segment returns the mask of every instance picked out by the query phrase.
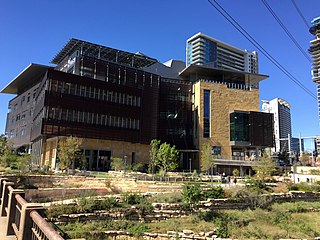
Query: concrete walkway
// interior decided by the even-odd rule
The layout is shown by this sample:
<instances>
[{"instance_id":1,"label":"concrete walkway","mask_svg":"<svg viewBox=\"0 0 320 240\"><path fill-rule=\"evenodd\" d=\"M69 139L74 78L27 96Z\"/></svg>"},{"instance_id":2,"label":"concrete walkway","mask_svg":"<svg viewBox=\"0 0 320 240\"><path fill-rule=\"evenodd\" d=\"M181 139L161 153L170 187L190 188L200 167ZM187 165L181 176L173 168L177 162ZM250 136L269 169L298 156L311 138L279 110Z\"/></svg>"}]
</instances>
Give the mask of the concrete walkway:
<instances>
[{"instance_id":1,"label":"concrete walkway","mask_svg":"<svg viewBox=\"0 0 320 240\"><path fill-rule=\"evenodd\" d=\"M10 236L6 236L6 224L7 218L5 217L0 217L0 240L17 240L17 237L16 239L15 235Z\"/></svg>"}]
</instances>

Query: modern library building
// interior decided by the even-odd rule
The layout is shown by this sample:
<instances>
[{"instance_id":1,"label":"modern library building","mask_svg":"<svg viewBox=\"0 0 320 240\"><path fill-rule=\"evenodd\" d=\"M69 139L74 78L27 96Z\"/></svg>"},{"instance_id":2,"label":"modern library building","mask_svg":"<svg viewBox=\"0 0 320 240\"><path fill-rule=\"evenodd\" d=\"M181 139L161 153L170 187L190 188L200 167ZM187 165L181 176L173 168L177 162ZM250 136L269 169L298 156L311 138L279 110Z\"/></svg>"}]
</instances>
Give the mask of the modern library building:
<instances>
[{"instance_id":1,"label":"modern library building","mask_svg":"<svg viewBox=\"0 0 320 240\"><path fill-rule=\"evenodd\" d=\"M162 63L141 53L131 53L77 39L71 39L52 60L53 66L30 64L0 92L17 95L9 103L9 111L7 115L6 133L16 149L21 148L32 153L34 165L57 169L59 161L59 142L70 136L82 138L82 147L87 163L87 170L108 171L110 167L110 157L124 157L128 163L148 163L151 139L158 139L176 146L180 154L180 170L199 169L202 144L211 144L213 154L218 157L215 162L218 171L227 173L237 168L244 174L250 174L250 167L264 148L273 146L273 114L259 112L259 82L267 78L267 76L248 72L225 69L207 64L198 65L192 64L187 66L183 61L172 60Z\"/></svg>"}]
</instances>

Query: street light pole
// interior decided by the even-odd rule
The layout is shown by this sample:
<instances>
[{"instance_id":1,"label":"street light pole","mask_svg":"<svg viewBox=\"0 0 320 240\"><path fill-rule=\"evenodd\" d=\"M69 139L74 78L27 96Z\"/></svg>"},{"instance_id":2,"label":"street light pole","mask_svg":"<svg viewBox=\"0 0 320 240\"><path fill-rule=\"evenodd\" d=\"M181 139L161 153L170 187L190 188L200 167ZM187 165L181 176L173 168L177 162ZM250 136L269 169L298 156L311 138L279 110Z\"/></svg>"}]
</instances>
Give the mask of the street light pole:
<instances>
[{"instance_id":1,"label":"street light pole","mask_svg":"<svg viewBox=\"0 0 320 240\"><path fill-rule=\"evenodd\" d=\"M189 171L191 174L192 167L191 162L191 158L189 158Z\"/></svg>"},{"instance_id":2,"label":"street light pole","mask_svg":"<svg viewBox=\"0 0 320 240\"><path fill-rule=\"evenodd\" d=\"M124 178L126 174L126 169L127 159L127 155L125 155L124 158Z\"/></svg>"}]
</instances>

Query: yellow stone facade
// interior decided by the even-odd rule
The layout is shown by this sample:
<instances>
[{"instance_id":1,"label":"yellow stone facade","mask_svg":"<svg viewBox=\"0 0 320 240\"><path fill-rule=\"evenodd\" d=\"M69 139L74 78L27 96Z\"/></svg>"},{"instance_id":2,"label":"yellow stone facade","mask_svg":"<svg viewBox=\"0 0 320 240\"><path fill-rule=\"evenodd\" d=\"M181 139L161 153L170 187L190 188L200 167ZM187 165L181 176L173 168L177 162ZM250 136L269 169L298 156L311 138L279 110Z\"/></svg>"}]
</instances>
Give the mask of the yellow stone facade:
<instances>
[{"instance_id":1,"label":"yellow stone facade","mask_svg":"<svg viewBox=\"0 0 320 240\"><path fill-rule=\"evenodd\" d=\"M202 144L209 142L213 146L221 146L221 157L225 159L232 159L232 149L230 143L230 112L235 110L246 111L260 111L259 102L259 89L243 90L228 88L226 85L208 82L199 82L194 84L194 109L197 109L198 131L196 142L199 149L201 148ZM210 138L203 138L203 133L204 97L204 90L210 90Z\"/></svg>"},{"instance_id":2,"label":"yellow stone facade","mask_svg":"<svg viewBox=\"0 0 320 240\"><path fill-rule=\"evenodd\" d=\"M82 149L91 150L100 150L111 151L111 157L121 157L128 156L128 162L130 165L131 161L132 152L136 153L135 154L135 162L146 163L149 161L149 154L150 146L146 144L134 143L119 141L106 140L96 139L90 139L84 138L82 145ZM41 165L50 166L52 170L56 168L55 162L58 144L58 142L64 139L66 137L55 137L46 140L42 146Z\"/></svg>"}]
</instances>

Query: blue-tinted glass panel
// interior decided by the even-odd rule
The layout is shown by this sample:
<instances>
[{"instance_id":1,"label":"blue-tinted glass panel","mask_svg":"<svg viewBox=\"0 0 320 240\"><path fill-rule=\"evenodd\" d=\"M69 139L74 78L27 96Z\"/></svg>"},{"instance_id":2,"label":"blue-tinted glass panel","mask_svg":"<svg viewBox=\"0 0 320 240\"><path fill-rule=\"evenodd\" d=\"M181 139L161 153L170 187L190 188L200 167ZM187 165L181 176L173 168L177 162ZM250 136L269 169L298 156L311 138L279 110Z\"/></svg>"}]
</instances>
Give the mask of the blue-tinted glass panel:
<instances>
[{"instance_id":1,"label":"blue-tinted glass panel","mask_svg":"<svg viewBox=\"0 0 320 240\"><path fill-rule=\"evenodd\" d=\"M205 138L209 138L210 136L210 90L204 90L204 116L203 120L204 124L203 125L203 137Z\"/></svg>"}]
</instances>

